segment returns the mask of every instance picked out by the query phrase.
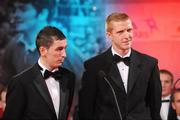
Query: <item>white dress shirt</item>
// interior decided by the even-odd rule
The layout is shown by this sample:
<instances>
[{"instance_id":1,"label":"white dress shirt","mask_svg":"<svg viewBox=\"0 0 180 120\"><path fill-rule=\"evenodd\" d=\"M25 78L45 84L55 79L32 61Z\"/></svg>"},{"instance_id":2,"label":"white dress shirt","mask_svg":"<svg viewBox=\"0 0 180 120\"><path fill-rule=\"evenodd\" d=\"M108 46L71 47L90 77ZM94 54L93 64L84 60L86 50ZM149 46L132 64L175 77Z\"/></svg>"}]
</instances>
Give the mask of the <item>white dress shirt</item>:
<instances>
[{"instance_id":1,"label":"white dress shirt","mask_svg":"<svg viewBox=\"0 0 180 120\"><path fill-rule=\"evenodd\" d=\"M53 102L54 108L58 119L59 110L60 100L60 86L59 82L52 77L51 76L45 80L47 86L52 100ZM38 62L39 66L44 70L41 70L42 75L44 76L45 69L46 70L48 70L41 62L39 58ZM53 72L59 69L56 69L51 72Z\"/></svg>"},{"instance_id":2,"label":"white dress shirt","mask_svg":"<svg viewBox=\"0 0 180 120\"><path fill-rule=\"evenodd\" d=\"M128 79L129 69L129 65L128 67L125 63L124 65L124 62L119 62L118 64L117 62L118 69L120 73L122 80L124 84L124 87L127 94L127 89ZM117 53L113 48L112 46L112 54L114 55L115 54L123 58L128 57L130 57L131 52L131 48L129 51L125 56L123 56Z\"/></svg>"},{"instance_id":3,"label":"white dress shirt","mask_svg":"<svg viewBox=\"0 0 180 120\"><path fill-rule=\"evenodd\" d=\"M168 116L169 108L170 102L162 102L161 106L160 115L162 120L167 120ZM162 100L170 100L170 95L167 96L162 98Z\"/></svg>"},{"instance_id":4,"label":"white dress shirt","mask_svg":"<svg viewBox=\"0 0 180 120\"><path fill-rule=\"evenodd\" d=\"M177 120L180 120L180 116L177 116Z\"/></svg>"}]
</instances>

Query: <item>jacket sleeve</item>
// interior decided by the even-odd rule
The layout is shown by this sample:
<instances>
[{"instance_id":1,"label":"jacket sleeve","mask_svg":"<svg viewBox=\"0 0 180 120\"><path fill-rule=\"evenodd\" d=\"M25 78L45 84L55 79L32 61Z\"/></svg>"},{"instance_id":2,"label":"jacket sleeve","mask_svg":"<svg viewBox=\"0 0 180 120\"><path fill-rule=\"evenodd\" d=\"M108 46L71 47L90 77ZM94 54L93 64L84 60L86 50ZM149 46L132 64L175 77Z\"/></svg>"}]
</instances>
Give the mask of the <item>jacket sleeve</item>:
<instances>
[{"instance_id":1,"label":"jacket sleeve","mask_svg":"<svg viewBox=\"0 0 180 120\"><path fill-rule=\"evenodd\" d=\"M86 68L86 70L83 75L82 79L81 83L82 81L82 87L79 93L79 116L80 120L94 120L95 118L95 106L96 90L96 79L94 74L88 70Z\"/></svg>"},{"instance_id":2,"label":"jacket sleeve","mask_svg":"<svg viewBox=\"0 0 180 120\"><path fill-rule=\"evenodd\" d=\"M10 83L7 90L6 103L5 112L4 110L3 116L3 120L21 120L24 118L22 118L25 111L24 112L25 100L25 90L23 88L22 83L18 80L16 79L12 79Z\"/></svg>"},{"instance_id":3,"label":"jacket sleeve","mask_svg":"<svg viewBox=\"0 0 180 120\"><path fill-rule=\"evenodd\" d=\"M152 71L151 76L149 82L147 94L147 100L149 104L151 112L152 119L155 120L161 120L160 114L161 102L161 93L162 89L160 80L159 69L157 63L158 62L156 62Z\"/></svg>"}]
</instances>

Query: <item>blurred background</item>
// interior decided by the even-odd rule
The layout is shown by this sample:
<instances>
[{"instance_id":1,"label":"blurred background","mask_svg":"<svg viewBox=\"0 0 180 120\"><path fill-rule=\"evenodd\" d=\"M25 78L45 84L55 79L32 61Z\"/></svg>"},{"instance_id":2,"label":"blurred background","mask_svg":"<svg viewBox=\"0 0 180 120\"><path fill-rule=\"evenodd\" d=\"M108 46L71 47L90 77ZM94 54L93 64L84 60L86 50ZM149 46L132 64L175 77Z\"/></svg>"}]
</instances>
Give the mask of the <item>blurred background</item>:
<instances>
[{"instance_id":1,"label":"blurred background","mask_svg":"<svg viewBox=\"0 0 180 120\"><path fill-rule=\"evenodd\" d=\"M137 50L155 57L159 60L159 69L167 69L172 72L176 81L180 76L180 24L180 0L13 0L15 1L7 0L0 0L0 84L5 87L8 83L8 79L36 62L38 57L34 42L37 32L46 25L56 26L64 32L68 40L67 57L63 65L65 67L72 71L76 74L76 92L73 107L77 106L78 92L80 88L80 81L83 71L83 62L88 59L106 50L111 44L110 40L106 39L105 32L105 27L104 27L106 16L113 12L118 11L126 12L133 20L134 31L133 48ZM24 4L16 4L21 1Z\"/></svg>"}]
</instances>

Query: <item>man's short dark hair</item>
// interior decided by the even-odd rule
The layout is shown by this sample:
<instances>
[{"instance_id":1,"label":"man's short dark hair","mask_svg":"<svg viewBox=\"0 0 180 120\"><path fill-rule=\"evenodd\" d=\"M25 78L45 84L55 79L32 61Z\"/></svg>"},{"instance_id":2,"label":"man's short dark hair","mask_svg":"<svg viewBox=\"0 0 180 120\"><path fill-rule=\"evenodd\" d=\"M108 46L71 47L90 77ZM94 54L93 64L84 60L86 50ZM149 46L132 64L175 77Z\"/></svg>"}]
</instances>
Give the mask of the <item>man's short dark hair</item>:
<instances>
[{"instance_id":1,"label":"man's short dark hair","mask_svg":"<svg viewBox=\"0 0 180 120\"><path fill-rule=\"evenodd\" d=\"M54 38L57 40L62 40L66 39L66 37L63 33L62 31L55 27L51 26L47 26L43 28L38 34L36 38L36 46L38 51L40 50L38 49L42 46L47 47L45 48L49 48L52 44L54 40Z\"/></svg>"}]
</instances>

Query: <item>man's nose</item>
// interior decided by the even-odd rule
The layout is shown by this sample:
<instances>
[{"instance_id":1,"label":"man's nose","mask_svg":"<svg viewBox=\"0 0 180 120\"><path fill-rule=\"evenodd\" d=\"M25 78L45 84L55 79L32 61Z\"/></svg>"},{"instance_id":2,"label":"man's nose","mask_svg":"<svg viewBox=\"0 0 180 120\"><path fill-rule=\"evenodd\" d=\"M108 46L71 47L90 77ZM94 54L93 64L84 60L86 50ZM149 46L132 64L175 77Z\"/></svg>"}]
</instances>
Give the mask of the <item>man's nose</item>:
<instances>
[{"instance_id":1,"label":"man's nose","mask_svg":"<svg viewBox=\"0 0 180 120\"><path fill-rule=\"evenodd\" d=\"M125 38L129 38L130 35L128 31L124 31L123 34L124 39Z\"/></svg>"},{"instance_id":2,"label":"man's nose","mask_svg":"<svg viewBox=\"0 0 180 120\"><path fill-rule=\"evenodd\" d=\"M65 59L66 55L66 50L63 50L62 53L62 57L64 57Z\"/></svg>"},{"instance_id":3,"label":"man's nose","mask_svg":"<svg viewBox=\"0 0 180 120\"><path fill-rule=\"evenodd\" d=\"M161 82L162 87L166 86L165 85L165 83L163 82Z\"/></svg>"}]
</instances>

